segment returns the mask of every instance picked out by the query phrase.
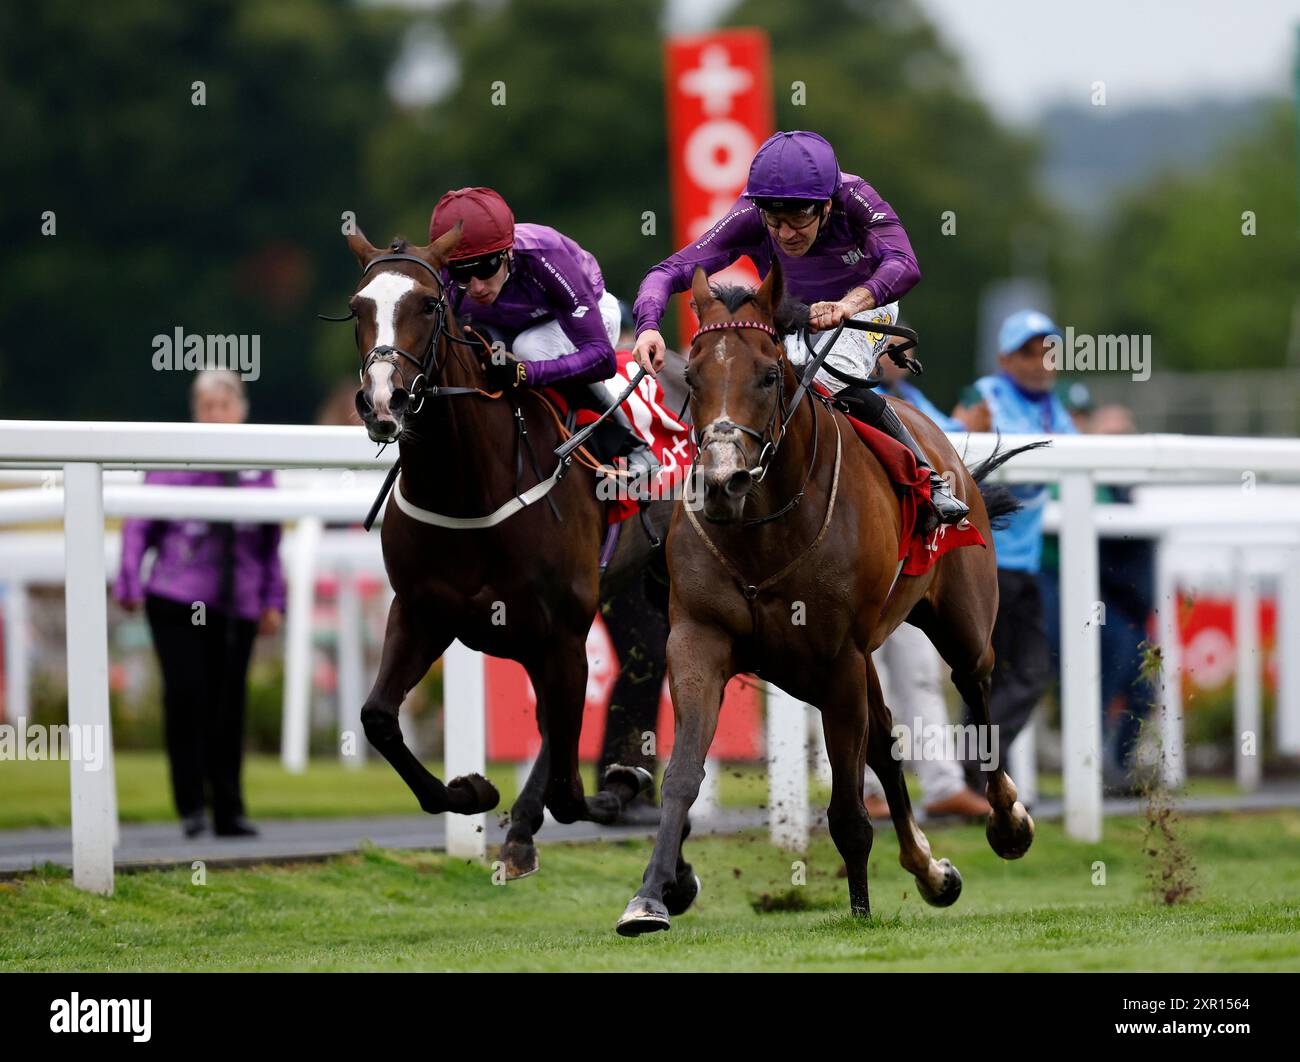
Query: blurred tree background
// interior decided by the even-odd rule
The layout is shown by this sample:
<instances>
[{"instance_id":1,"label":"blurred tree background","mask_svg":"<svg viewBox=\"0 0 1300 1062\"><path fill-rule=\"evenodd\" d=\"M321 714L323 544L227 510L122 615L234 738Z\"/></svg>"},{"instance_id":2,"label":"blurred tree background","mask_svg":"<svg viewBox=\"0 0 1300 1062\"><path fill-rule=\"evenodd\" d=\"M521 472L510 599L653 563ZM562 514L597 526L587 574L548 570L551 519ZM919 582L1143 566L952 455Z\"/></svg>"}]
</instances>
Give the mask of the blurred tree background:
<instances>
[{"instance_id":1,"label":"blurred tree background","mask_svg":"<svg viewBox=\"0 0 1300 1062\"><path fill-rule=\"evenodd\" d=\"M351 331L314 320L317 309L339 309L356 276L340 237L341 214L350 209L376 244L398 233L423 242L432 205L447 187L489 183L504 192L520 218L555 225L597 254L611 291L631 301L644 270L671 251L662 64L666 0L458 0L427 10L339 0L191 0L183 5L134 0L97 5L52 0L0 10L0 285L0 416L184 420L186 377L152 371L152 336L173 331L260 334L263 378L250 386L256 421L307 422L328 390L354 370ZM1104 219L1075 219L1052 207L1037 183L1039 144L1002 126L974 93L954 54L911 0L739 0L726 23L763 26L771 33L777 125L818 129L835 143L845 169L863 175L897 208L915 244L925 279L903 304L906 317L921 331L927 390L943 405L973 376L979 299L988 282L1048 265L1024 249L1047 247L1058 305L1081 332L1152 332L1164 366L1281 365L1297 275L1294 148L1285 113L1203 172L1160 178L1126 195ZM419 46L443 55L444 90L405 96L393 71ZM1260 236L1242 239L1240 214L1257 210ZM640 234L646 209L660 219L655 237ZM57 236L40 234L45 210L57 216ZM491 104L494 81L506 82L506 106ZM956 235L941 234L943 212L955 212ZM191 103L197 81L205 83L206 106ZM792 99L796 80L806 87L802 106Z\"/></svg>"},{"instance_id":2,"label":"blurred tree background","mask_svg":"<svg viewBox=\"0 0 1300 1062\"><path fill-rule=\"evenodd\" d=\"M1259 127L1231 140L1207 167L1189 173L1168 169L1118 200L1111 215L1094 228L1080 227L1063 246L1057 287L1065 314L1072 321L1104 321L1099 333L1152 335L1153 360L1162 370L1207 371L1283 368L1300 304L1300 227L1297 223L1295 119L1291 106L1270 107Z\"/></svg>"}]
</instances>

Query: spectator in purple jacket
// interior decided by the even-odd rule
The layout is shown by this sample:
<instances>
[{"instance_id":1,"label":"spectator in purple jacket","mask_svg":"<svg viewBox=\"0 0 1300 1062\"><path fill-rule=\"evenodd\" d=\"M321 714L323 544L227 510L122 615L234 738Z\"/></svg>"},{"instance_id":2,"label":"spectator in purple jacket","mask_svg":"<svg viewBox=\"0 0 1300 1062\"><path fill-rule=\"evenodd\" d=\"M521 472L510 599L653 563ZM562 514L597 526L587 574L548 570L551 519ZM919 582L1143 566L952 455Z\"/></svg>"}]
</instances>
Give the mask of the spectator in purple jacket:
<instances>
[{"instance_id":1,"label":"spectator in purple jacket","mask_svg":"<svg viewBox=\"0 0 1300 1062\"><path fill-rule=\"evenodd\" d=\"M764 277L779 258L786 292L809 305L809 326L814 332L832 329L847 319L895 324L899 313L898 300L920 280L920 271L908 237L895 211L863 178L841 171L832 145L815 132L793 131L773 134L753 158L744 193L721 219L700 238L650 270L642 282L635 305L637 340L634 352L639 364L656 373L664 363L665 342L658 328L670 295L688 290L697 266L712 274L747 255ZM955 496L887 402L869 386L849 385L823 370L816 378L860 419L904 443L930 473L931 495L937 515L945 523L959 522L969 508ZM883 334L848 329L841 334L826 363L860 379L872 376L887 337ZM804 362L807 351L798 336L785 337L786 352L794 365Z\"/></svg>"},{"instance_id":2,"label":"spectator in purple jacket","mask_svg":"<svg viewBox=\"0 0 1300 1062\"><path fill-rule=\"evenodd\" d=\"M113 596L130 611L143 603L160 664L166 741L174 801L186 835L195 836L207 829L206 807L211 806L214 832L219 836L249 836L258 832L246 817L241 780L247 675L255 635L278 632L284 608L285 590L279 559L280 525L134 518L123 523L122 561ZM197 374L190 393L194 420L205 423L243 422L248 408L241 379L233 372L209 370ZM274 486L271 471L229 472L178 470L147 472L147 484L259 487ZM142 561L150 548L156 555L147 583L141 583Z\"/></svg>"}]
</instances>

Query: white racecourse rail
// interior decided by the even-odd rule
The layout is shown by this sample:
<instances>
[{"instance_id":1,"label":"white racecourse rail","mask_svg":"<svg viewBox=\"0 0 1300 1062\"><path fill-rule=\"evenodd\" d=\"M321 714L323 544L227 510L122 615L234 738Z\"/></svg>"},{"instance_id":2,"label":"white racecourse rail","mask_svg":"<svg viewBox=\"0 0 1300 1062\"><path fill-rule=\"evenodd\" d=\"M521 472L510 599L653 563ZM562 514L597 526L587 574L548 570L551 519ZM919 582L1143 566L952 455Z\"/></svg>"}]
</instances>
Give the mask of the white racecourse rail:
<instances>
[{"instance_id":1,"label":"white racecourse rail","mask_svg":"<svg viewBox=\"0 0 1300 1062\"><path fill-rule=\"evenodd\" d=\"M356 428L155 423L0 421L0 467L63 469L69 723L109 728L103 470L190 467L221 469L384 469L395 455L380 454ZM1095 842L1102 834L1098 627L1094 621L1099 592L1094 486L1099 483L1234 482L1247 494L1256 482L1300 482L1300 440L1145 435L1056 437L1052 447L1023 454L999 473L1000 480L1060 483L1063 744L1066 830L1074 838ZM71 763L74 884L102 894L113 891L113 849L118 826L112 756L98 773ZM775 791L771 800L774 841L801 848L807 831L806 712L778 690L769 703L768 741ZM448 713L447 770L456 773L484 768L482 669L472 653L456 643L448 655L448 700L463 711ZM212 505L227 519L335 518L340 498L321 498L308 505L258 498L262 493L231 488L229 500L198 488L182 488L189 500L188 515ZM175 489L137 487L120 513L169 515L180 503ZM473 818L448 816L448 846L482 852L482 834ZM988 454L997 442L992 435L970 435L953 439L971 463ZM6 522L32 519L43 506L32 502L26 517L14 511ZM1006 435L1000 444L1013 447L1027 439ZM1235 523L1227 513L1211 515L1225 526ZM360 508L343 518L360 519Z\"/></svg>"}]
</instances>

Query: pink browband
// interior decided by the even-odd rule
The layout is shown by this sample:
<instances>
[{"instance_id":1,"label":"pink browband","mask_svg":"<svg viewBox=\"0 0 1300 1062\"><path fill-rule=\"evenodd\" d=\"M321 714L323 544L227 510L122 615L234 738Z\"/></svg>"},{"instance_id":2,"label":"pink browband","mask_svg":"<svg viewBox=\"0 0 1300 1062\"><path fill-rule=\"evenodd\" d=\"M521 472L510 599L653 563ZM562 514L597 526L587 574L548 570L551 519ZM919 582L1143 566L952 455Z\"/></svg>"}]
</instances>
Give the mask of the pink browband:
<instances>
[{"instance_id":1,"label":"pink browband","mask_svg":"<svg viewBox=\"0 0 1300 1062\"><path fill-rule=\"evenodd\" d=\"M775 328L762 322L741 320L718 322L700 327L691 341L693 345L700 335L711 332L729 329L751 328L765 332L774 339L780 339L779 334Z\"/></svg>"}]
</instances>

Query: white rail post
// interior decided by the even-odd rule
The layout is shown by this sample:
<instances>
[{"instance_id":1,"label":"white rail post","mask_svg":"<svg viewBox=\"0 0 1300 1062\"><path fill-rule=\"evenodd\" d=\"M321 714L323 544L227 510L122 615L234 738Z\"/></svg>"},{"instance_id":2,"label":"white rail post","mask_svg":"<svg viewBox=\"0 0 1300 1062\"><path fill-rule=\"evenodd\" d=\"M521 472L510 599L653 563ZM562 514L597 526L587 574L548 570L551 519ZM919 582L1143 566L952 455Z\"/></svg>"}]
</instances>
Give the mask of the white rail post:
<instances>
[{"instance_id":1,"label":"white rail post","mask_svg":"<svg viewBox=\"0 0 1300 1062\"><path fill-rule=\"evenodd\" d=\"M4 601L5 722L16 725L19 718L30 718L30 664L28 592L26 584L18 580L10 580L5 584Z\"/></svg>"},{"instance_id":2,"label":"white rail post","mask_svg":"<svg viewBox=\"0 0 1300 1062\"><path fill-rule=\"evenodd\" d=\"M1279 580L1277 649L1275 655L1279 665L1276 723L1276 749L1283 755L1300 754L1300 550L1286 550L1286 558Z\"/></svg>"},{"instance_id":3,"label":"white rail post","mask_svg":"<svg viewBox=\"0 0 1300 1062\"><path fill-rule=\"evenodd\" d=\"M69 726L97 733L104 756L99 770L92 770L84 759L70 759L74 886L89 891L110 896L114 886L113 846L117 832L114 764L110 753L112 740L108 686L107 618L102 469L99 464L78 462L64 465L65 587Z\"/></svg>"},{"instance_id":4,"label":"white rail post","mask_svg":"<svg viewBox=\"0 0 1300 1062\"><path fill-rule=\"evenodd\" d=\"M696 800L691 809L692 816L702 823L716 819L721 808L720 795L720 785L721 765L714 757L706 757L704 764L704 777Z\"/></svg>"},{"instance_id":5,"label":"white rail post","mask_svg":"<svg viewBox=\"0 0 1300 1062\"><path fill-rule=\"evenodd\" d=\"M1098 538L1094 521L1093 482L1087 472L1069 472L1060 477L1061 530L1060 540L1062 699L1062 726L1064 773L1064 813L1066 834L1075 839L1094 843L1102 838L1102 790L1099 622L1101 618L1098 567Z\"/></svg>"},{"instance_id":6,"label":"white rail post","mask_svg":"<svg viewBox=\"0 0 1300 1062\"><path fill-rule=\"evenodd\" d=\"M337 688L340 735L351 733L353 746L351 754L345 754L341 741L340 758L345 766L360 768L365 760L366 741L361 720L364 692L363 669L363 622L356 574L348 565L341 565L337 573L336 615L337 619Z\"/></svg>"},{"instance_id":7,"label":"white rail post","mask_svg":"<svg viewBox=\"0 0 1300 1062\"><path fill-rule=\"evenodd\" d=\"M767 761L769 780L769 822L771 843L781 848L801 853L807 849L809 830L809 812L806 708L803 703L768 682L766 721Z\"/></svg>"},{"instance_id":8,"label":"white rail post","mask_svg":"<svg viewBox=\"0 0 1300 1062\"><path fill-rule=\"evenodd\" d=\"M448 779L471 773L483 774L486 770L485 679L484 658L479 653L454 640L443 657L445 771ZM454 857L484 860L486 853L485 814L463 815L449 813L445 816L447 854Z\"/></svg>"},{"instance_id":9,"label":"white rail post","mask_svg":"<svg viewBox=\"0 0 1300 1062\"><path fill-rule=\"evenodd\" d=\"M1180 789L1186 782L1182 693L1182 665L1179 626L1179 584L1167 540L1163 537L1157 541L1157 577L1156 594L1161 661L1159 713L1157 726L1160 742L1161 761L1158 766L1164 785L1171 789Z\"/></svg>"},{"instance_id":10,"label":"white rail post","mask_svg":"<svg viewBox=\"0 0 1300 1062\"><path fill-rule=\"evenodd\" d=\"M1262 709L1260 671L1258 606L1258 577L1250 568L1249 553L1244 549L1236 549L1237 584L1234 607L1236 658L1234 686L1235 750L1235 771L1238 787L1246 792L1258 789L1261 778L1261 765L1263 756ZM1244 752L1249 734L1250 754Z\"/></svg>"},{"instance_id":11,"label":"white rail post","mask_svg":"<svg viewBox=\"0 0 1300 1062\"><path fill-rule=\"evenodd\" d=\"M285 635L285 655L281 760L285 770L295 773L305 772L308 762L310 723L312 613L314 600L316 556L322 532L322 521L316 517L303 517L297 524L290 562Z\"/></svg>"},{"instance_id":12,"label":"white rail post","mask_svg":"<svg viewBox=\"0 0 1300 1062\"><path fill-rule=\"evenodd\" d=\"M807 712L810 746L811 772L818 785L829 788L833 782L832 770L825 738L821 712L812 706L807 706Z\"/></svg>"},{"instance_id":13,"label":"white rail post","mask_svg":"<svg viewBox=\"0 0 1300 1062\"><path fill-rule=\"evenodd\" d=\"M1031 718L1012 743L1008 751L1009 764L1008 768L1015 783L1020 801L1028 806L1037 803L1038 790L1036 732L1036 720Z\"/></svg>"}]
</instances>

